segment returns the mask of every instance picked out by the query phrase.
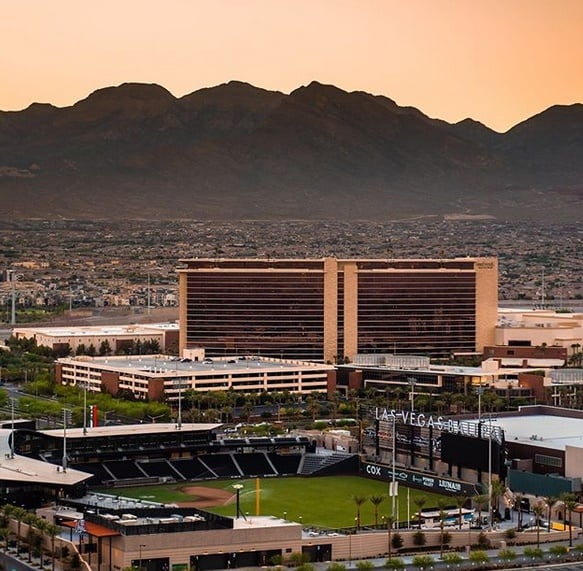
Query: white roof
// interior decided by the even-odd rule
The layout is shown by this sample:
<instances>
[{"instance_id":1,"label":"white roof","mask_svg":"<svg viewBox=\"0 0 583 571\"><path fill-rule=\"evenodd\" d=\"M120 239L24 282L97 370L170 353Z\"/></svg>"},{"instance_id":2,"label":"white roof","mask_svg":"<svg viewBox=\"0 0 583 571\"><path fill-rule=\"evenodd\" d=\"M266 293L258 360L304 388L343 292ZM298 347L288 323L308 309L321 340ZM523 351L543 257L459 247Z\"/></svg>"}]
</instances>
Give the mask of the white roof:
<instances>
[{"instance_id":1,"label":"white roof","mask_svg":"<svg viewBox=\"0 0 583 571\"><path fill-rule=\"evenodd\" d=\"M69 486L74 485L89 479L92 475L81 471L68 468L64 472L60 466L38 460L17 455L12 456L9 444L9 439L12 431L9 429L0 429L0 481L4 481L11 480L23 483Z\"/></svg>"},{"instance_id":2,"label":"white roof","mask_svg":"<svg viewBox=\"0 0 583 571\"><path fill-rule=\"evenodd\" d=\"M548 415L534 415L530 416L497 417L495 423L505 431L505 438L507 442L517 442L534 446L564 451L566 446L583 447L583 419L572 418Z\"/></svg>"},{"instance_id":3,"label":"white roof","mask_svg":"<svg viewBox=\"0 0 583 571\"><path fill-rule=\"evenodd\" d=\"M83 433L83 428L67 428L67 437L78 438L84 437L88 438L110 436L129 436L144 434L186 431L203 431L216 429L223 425L214 423L182 423L180 428L174 423L139 423L141 424L97 426L97 427L87 428L86 434ZM56 429L40 430L36 432L59 438L63 438L63 429Z\"/></svg>"}]
</instances>

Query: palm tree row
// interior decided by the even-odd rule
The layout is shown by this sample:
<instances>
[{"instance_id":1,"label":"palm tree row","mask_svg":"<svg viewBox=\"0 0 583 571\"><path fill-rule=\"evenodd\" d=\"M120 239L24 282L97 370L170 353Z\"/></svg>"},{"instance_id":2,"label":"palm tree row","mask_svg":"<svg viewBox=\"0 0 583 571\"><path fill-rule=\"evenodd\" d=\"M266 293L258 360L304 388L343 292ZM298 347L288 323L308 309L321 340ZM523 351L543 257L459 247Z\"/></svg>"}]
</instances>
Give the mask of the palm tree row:
<instances>
[{"instance_id":1,"label":"palm tree row","mask_svg":"<svg viewBox=\"0 0 583 571\"><path fill-rule=\"evenodd\" d=\"M51 538L51 569L54 571L55 563L55 538L60 534L60 528L56 525L52 524L23 508L9 504L2 507L2 515L0 524L0 535L3 539L5 544L4 549L8 549L8 542L11 534L8 521L13 520L17 522L16 544L17 552L21 552L22 528L22 523L28 526L26 541L28 545L28 558L30 563L32 560L33 550L41 551L42 538L43 534Z\"/></svg>"}]
</instances>

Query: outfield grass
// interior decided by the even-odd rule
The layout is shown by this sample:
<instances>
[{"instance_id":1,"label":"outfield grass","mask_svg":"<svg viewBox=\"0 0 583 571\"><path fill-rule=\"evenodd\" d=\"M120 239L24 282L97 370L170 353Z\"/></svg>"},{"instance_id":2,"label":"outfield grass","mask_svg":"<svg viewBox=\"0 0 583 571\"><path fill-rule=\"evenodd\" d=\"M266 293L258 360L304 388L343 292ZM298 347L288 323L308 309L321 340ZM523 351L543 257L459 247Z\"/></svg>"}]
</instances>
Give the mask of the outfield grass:
<instances>
[{"instance_id":1,"label":"outfield grass","mask_svg":"<svg viewBox=\"0 0 583 571\"><path fill-rule=\"evenodd\" d=\"M381 517L391 512L391 499L387 497L387 483L356 476L329 476L304 478L294 477L272 478L260 479L260 515L286 516L291 521L301 521L306 526L330 528L351 527L355 525L356 509L355 496L364 496L367 500L361 507L361 526L374 524L374 507L369 498L373 496L385 496L379 507L379 524L383 523ZM241 482L244 486L240 493L241 512L254 516L256 512L256 479L218 480L133 488L116 488L114 493L124 496L168 503L190 501L195 499L181 490L194 486L201 486L224 489L234 493L232 484ZM428 498L423 509L437 505L438 495L419 491L411 488L409 492L410 516L418 509L414 501L419 495ZM398 500L399 520L403 521L407 519L407 488L400 486ZM223 515L234 516L236 511L235 501L227 505L204 509ZM103 492L111 493L111 489Z\"/></svg>"}]
</instances>

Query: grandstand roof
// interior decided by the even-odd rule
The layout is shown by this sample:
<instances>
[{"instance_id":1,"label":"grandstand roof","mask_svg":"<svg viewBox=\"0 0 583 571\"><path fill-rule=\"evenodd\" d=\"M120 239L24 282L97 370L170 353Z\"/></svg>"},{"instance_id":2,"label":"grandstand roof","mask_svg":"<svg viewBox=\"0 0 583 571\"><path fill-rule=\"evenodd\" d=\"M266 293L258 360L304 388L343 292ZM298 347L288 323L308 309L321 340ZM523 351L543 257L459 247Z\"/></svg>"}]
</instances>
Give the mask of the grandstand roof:
<instances>
[{"instance_id":1,"label":"grandstand roof","mask_svg":"<svg viewBox=\"0 0 583 571\"><path fill-rule=\"evenodd\" d=\"M10 444L11 430L7 429L0 429L0 481L14 481L22 483L68 486L72 486L89 479L93 475L72 469L64 470L59 466L39 460L11 454Z\"/></svg>"},{"instance_id":2,"label":"grandstand roof","mask_svg":"<svg viewBox=\"0 0 583 571\"><path fill-rule=\"evenodd\" d=\"M223 425L212 423L182 423L179 429L177 424L173 423L140 423L142 424L120 425L112 425L89 428L88 427L85 434L83 428L67 428L67 437L76 438L84 438L115 436L128 436L174 432L189 432L208 431L217 429ZM62 428L58 429L37 430L37 432L58 438L63 438L64 432Z\"/></svg>"}]
</instances>

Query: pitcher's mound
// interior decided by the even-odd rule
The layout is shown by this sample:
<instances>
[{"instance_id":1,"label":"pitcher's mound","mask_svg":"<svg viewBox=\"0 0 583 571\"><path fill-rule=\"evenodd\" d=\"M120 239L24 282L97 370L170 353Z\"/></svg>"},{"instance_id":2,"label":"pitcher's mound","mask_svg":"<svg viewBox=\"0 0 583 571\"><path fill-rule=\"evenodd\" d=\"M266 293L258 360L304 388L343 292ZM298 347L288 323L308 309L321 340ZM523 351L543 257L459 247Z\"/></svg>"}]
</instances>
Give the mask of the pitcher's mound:
<instances>
[{"instance_id":1,"label":"pitcher's mound","mask_svg":"<svg viewBox=\"0 0 583 571\"><path fill-rule=\"evenodd\" d=\"M185 487L181 490L185 493L193 496L193 501L181 502L177 503L181 507L190 507L205 508L226 505L234 501L235 495L231 492L226 490L200 486Z\"/></svg>"}]
</instances>

